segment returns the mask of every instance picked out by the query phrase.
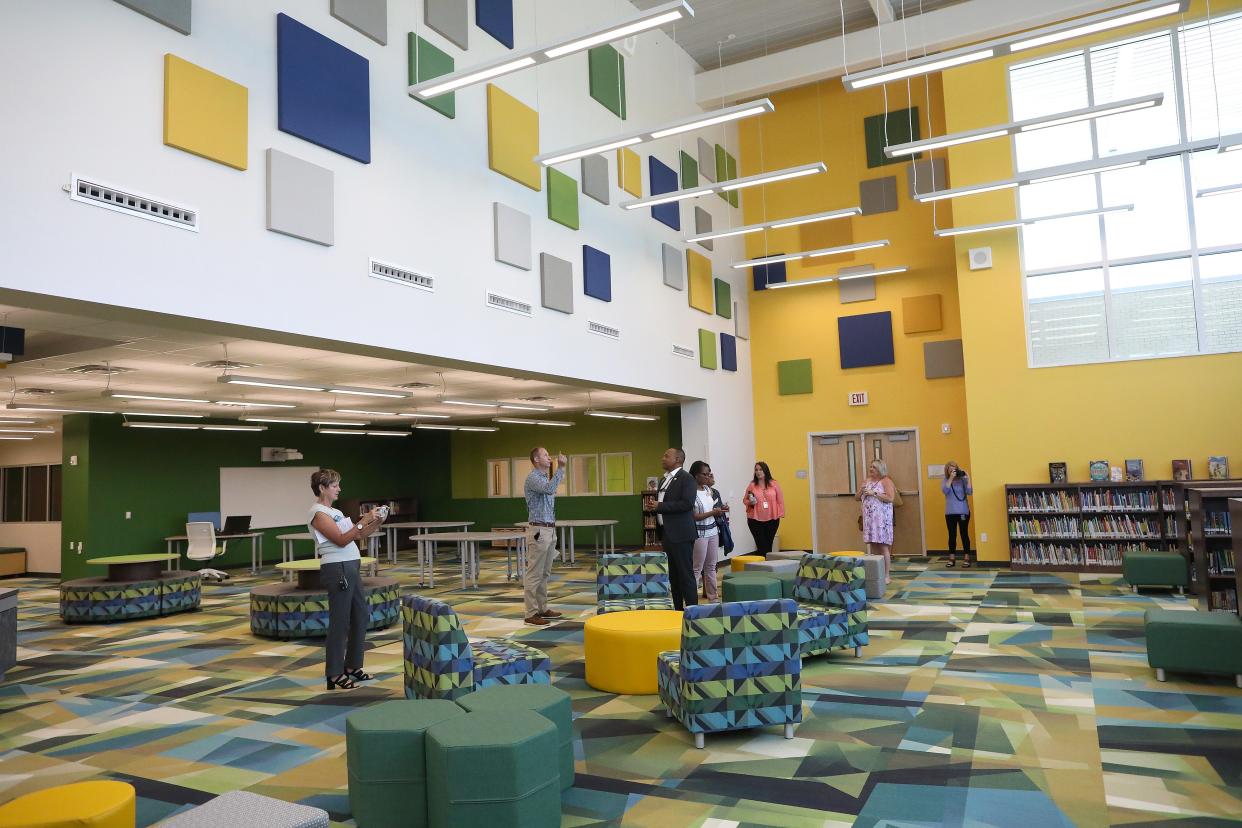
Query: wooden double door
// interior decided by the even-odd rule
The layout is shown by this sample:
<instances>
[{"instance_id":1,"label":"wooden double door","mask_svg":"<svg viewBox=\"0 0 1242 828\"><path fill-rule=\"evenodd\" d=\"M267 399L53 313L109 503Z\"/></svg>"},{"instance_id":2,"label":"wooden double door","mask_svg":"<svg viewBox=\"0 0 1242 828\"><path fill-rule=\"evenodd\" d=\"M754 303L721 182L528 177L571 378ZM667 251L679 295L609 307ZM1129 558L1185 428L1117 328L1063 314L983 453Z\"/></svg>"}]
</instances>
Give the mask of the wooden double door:
<instances>
[{"instance_id":1,"label":"wooden double door","mask_svg":"<svg viewBox=\"0 0 1242 828\"><path fill-rule=\"evenodd\" d=\"M813 475L811 483L814 506L816 551L825 552L865 548L858 526L861 504L855 500L855 494L866 481L868 468L873 460L879 459L887 464L890 477L903 498L903 505L894 508L894 534L893 555L925 555L919 467L918 434L913 430L890 430L860 433L813 434L810 438Z\"/></svg>"}]
</instances>

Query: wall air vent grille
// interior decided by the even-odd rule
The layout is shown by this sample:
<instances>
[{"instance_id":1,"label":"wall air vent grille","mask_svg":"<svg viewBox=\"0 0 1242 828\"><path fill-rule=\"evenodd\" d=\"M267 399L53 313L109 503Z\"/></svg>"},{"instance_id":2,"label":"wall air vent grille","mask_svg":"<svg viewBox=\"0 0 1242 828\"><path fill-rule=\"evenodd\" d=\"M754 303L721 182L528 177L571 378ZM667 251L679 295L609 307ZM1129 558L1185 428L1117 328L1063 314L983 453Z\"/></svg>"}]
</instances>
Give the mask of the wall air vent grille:
<instances>
[{"instance_id":1,"label":"wall air vent grille","mask_svg":"<svg viewBox=\"0 0 1242 828\"><path fill-rule=\"evenodd\" d=\"M434 277L425 275L376 260L370 259L370 273L372 277L400 284L430 292L435 292Z\"/></svg>"},{"instance_id":2,"label":"wall air vent grille","mask_svg":"<svg viewBox=\"0 0 1242 828\"><path fill-rule=\"evenodd\" d=\"M100 183L94 180L72 175L69 190L70 197L74 200L192 231L198 232L199 215L197 210Z\"/></svg>"},{"instance_id":3,"label":"wall air vent grille","mask_svg":"<svg viewBox=\"0 0 1242 828\"><path fill-rule=\"evenodd\" d=\"M533 309L532 304L490 292L486 293L486 303L489 307L528 317L533 317Z\"/></svg>"},{"instance_id":4,"label":"wall air vent grille","mask_svg":"<svg viewBox=\"0 0 1242 828\"><path fill-rule=\"evenodd\" d=\"M595 334L616 340L619 340L621 334L620 329L597 322L588 320L588 331Z\"/></svg>"},{"instance_id":5,"label":"wall air vent grille","mask_svg":"<svg viewBox=\"0 0 1242 828\"><path fill-rule=\"evenodd\" d=\"M695 349L676 344L672 344L672 353L677 356L689 359L695 359Z\"/></svg>"}]
</instances>

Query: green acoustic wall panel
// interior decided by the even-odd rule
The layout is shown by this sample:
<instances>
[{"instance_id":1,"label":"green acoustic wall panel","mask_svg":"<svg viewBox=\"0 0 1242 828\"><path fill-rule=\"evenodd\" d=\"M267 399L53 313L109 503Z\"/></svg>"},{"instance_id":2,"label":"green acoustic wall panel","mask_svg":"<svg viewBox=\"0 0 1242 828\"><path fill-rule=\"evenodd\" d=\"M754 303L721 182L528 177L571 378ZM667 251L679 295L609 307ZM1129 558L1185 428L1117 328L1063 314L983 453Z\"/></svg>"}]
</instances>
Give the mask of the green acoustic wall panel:
<instances>
[{"instance_id":1,"label":"green acoustic wall panel","mask_svg":"<svg viewBox=\"0 0 1242 828\"><path fill-rule=\"evenodd\" d=\"M454 72L455 62L453 57L411 31L408 35L408 83L411 85ZM430 99L425 99L412 96L421 103L451 118L455 118L455 93L450 92Z\"/></svg>"},{"instance_id":2,"label":"green acoustic wall panel","mask_svg":"<svg viewBox=\"0 0 1242 828\"><path fill-rule=\"evenodd\" d=\"M778 394L783 395L809 394L813 392L812 369L812 359L807 359L793 360L777 362L778 380Z\"/></svg>"},{"instance_id":3,"label":"green acoustic wall panel","mask_svg":"<svg viewBox=\"0 0 1242 828\"><path fill-rule=\"evenodd\" d=\"M626 119L626 102L624 58L612 45L603 45L589 50L588 55L590 96L622 119Z\"/></svg>"},{"instance_id":4,"label":"green acoustic wall panel","mask_svg":"<svg viewBox=\"0 0 1242 828\"><path fill-rule=\"evenodd\" d=\"M737 160L720 145L716 145L716 182L723 182L738 178L738 171ZM720 197L734 207L739 207L739 194L737 190L718 193Z\"/></svg>"},{"instance_id":5,"label":"green acoustic wall panel","mask_svg":"<svg viewBox=\"0 0 1242 828\"><path fill-rule=\"evenodd\" d=\"M732 309L733 305L731 297L731 286L729 282L719 278L714 279L714 287L716 314L721 317L728 319L732 318Z\"/></svg>"},{"instance_id":6,"label":"green acoustic wall panel","mask_svg":"<svg viewBox=\"0 0 1242 828\"><path fill-rule=\"evenodd\" d=\"M700 365L704 368L714 370L718 368L716 336L712 331L700 328L698 333Z\"/></svg>"},{"instance_id":7,"label":"green acoustic wall panel","mask_svg":"<svg viewBox=\"0 0 1242 828\"><path fill-rule=\"evenodd\" d=\"M682 189L687 189L699 186L699 169L697 160L691 155L683 151L679 151L680 165L680 185Z\"/></svg>"},{"instance_id":8,"label":"green acoustic wall panel","mask_svg":"<svg viewBox=\"0 0 1242 828\"><path fill-rule=\"evenodd\" d=\"M907 163L914 159L922 158L921 154L890 159L883 152L884 147L920 140L919 115L917 106L888 113L887 117L883 114L867 117L864 121L864 128L867 162L869 168L898 163Z\"/></svg>"},{"instance_id":9,"label":"green acoustic wall panel","mask_svg":"<svg viewBox=\"0 0 1242 828\"><path fill-rule=\"evenodd\" d=\"M574 230L579 229L578 183L569 176L549 166L547 173L547 184L548 218Z\"/></svg>"}]
</instances>

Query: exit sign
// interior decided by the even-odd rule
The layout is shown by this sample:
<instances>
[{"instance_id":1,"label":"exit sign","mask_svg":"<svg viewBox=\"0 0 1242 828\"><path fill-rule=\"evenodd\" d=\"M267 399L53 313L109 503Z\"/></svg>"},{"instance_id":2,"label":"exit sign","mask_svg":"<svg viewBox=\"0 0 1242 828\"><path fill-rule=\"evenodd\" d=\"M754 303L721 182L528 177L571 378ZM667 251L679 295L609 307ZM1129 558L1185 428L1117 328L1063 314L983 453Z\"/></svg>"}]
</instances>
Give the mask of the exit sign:
<instances>
[{"instance_id":1,"label":"exit sign","mask_svg":"<svg viewBox=\"0 0 1242 828\"><path fill-rule=\"evenodd\" d=\"M848 395L848 404L851 406L863 406L868 405L868 394L864 391L858 392L850 392Z\"/></svg>"}]
</instances>

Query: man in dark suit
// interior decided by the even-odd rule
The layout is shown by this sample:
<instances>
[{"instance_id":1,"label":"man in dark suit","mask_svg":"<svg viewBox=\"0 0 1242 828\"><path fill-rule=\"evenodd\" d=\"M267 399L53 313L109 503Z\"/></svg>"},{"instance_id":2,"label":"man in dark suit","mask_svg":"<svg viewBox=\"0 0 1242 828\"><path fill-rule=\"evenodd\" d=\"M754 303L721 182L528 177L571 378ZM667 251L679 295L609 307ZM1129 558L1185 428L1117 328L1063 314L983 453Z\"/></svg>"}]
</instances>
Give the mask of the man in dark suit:
<instances>
[{"instance_id":1,"label":"man in dark suit","mask_svg":"<svg viewBox=\"0 0 1242 828\"><path fill-rule=\"evenodd\" d=\"M698 603L698 598L692 560L693 545L697 535L693 514L697 491L695 480L682 468L686 454L679 448L669 448L664 454L661 461L665 474L660 486L656 511L663 548L669 563L671 588L674 607L679 610Z\"/></svg>"}]
</instances>

